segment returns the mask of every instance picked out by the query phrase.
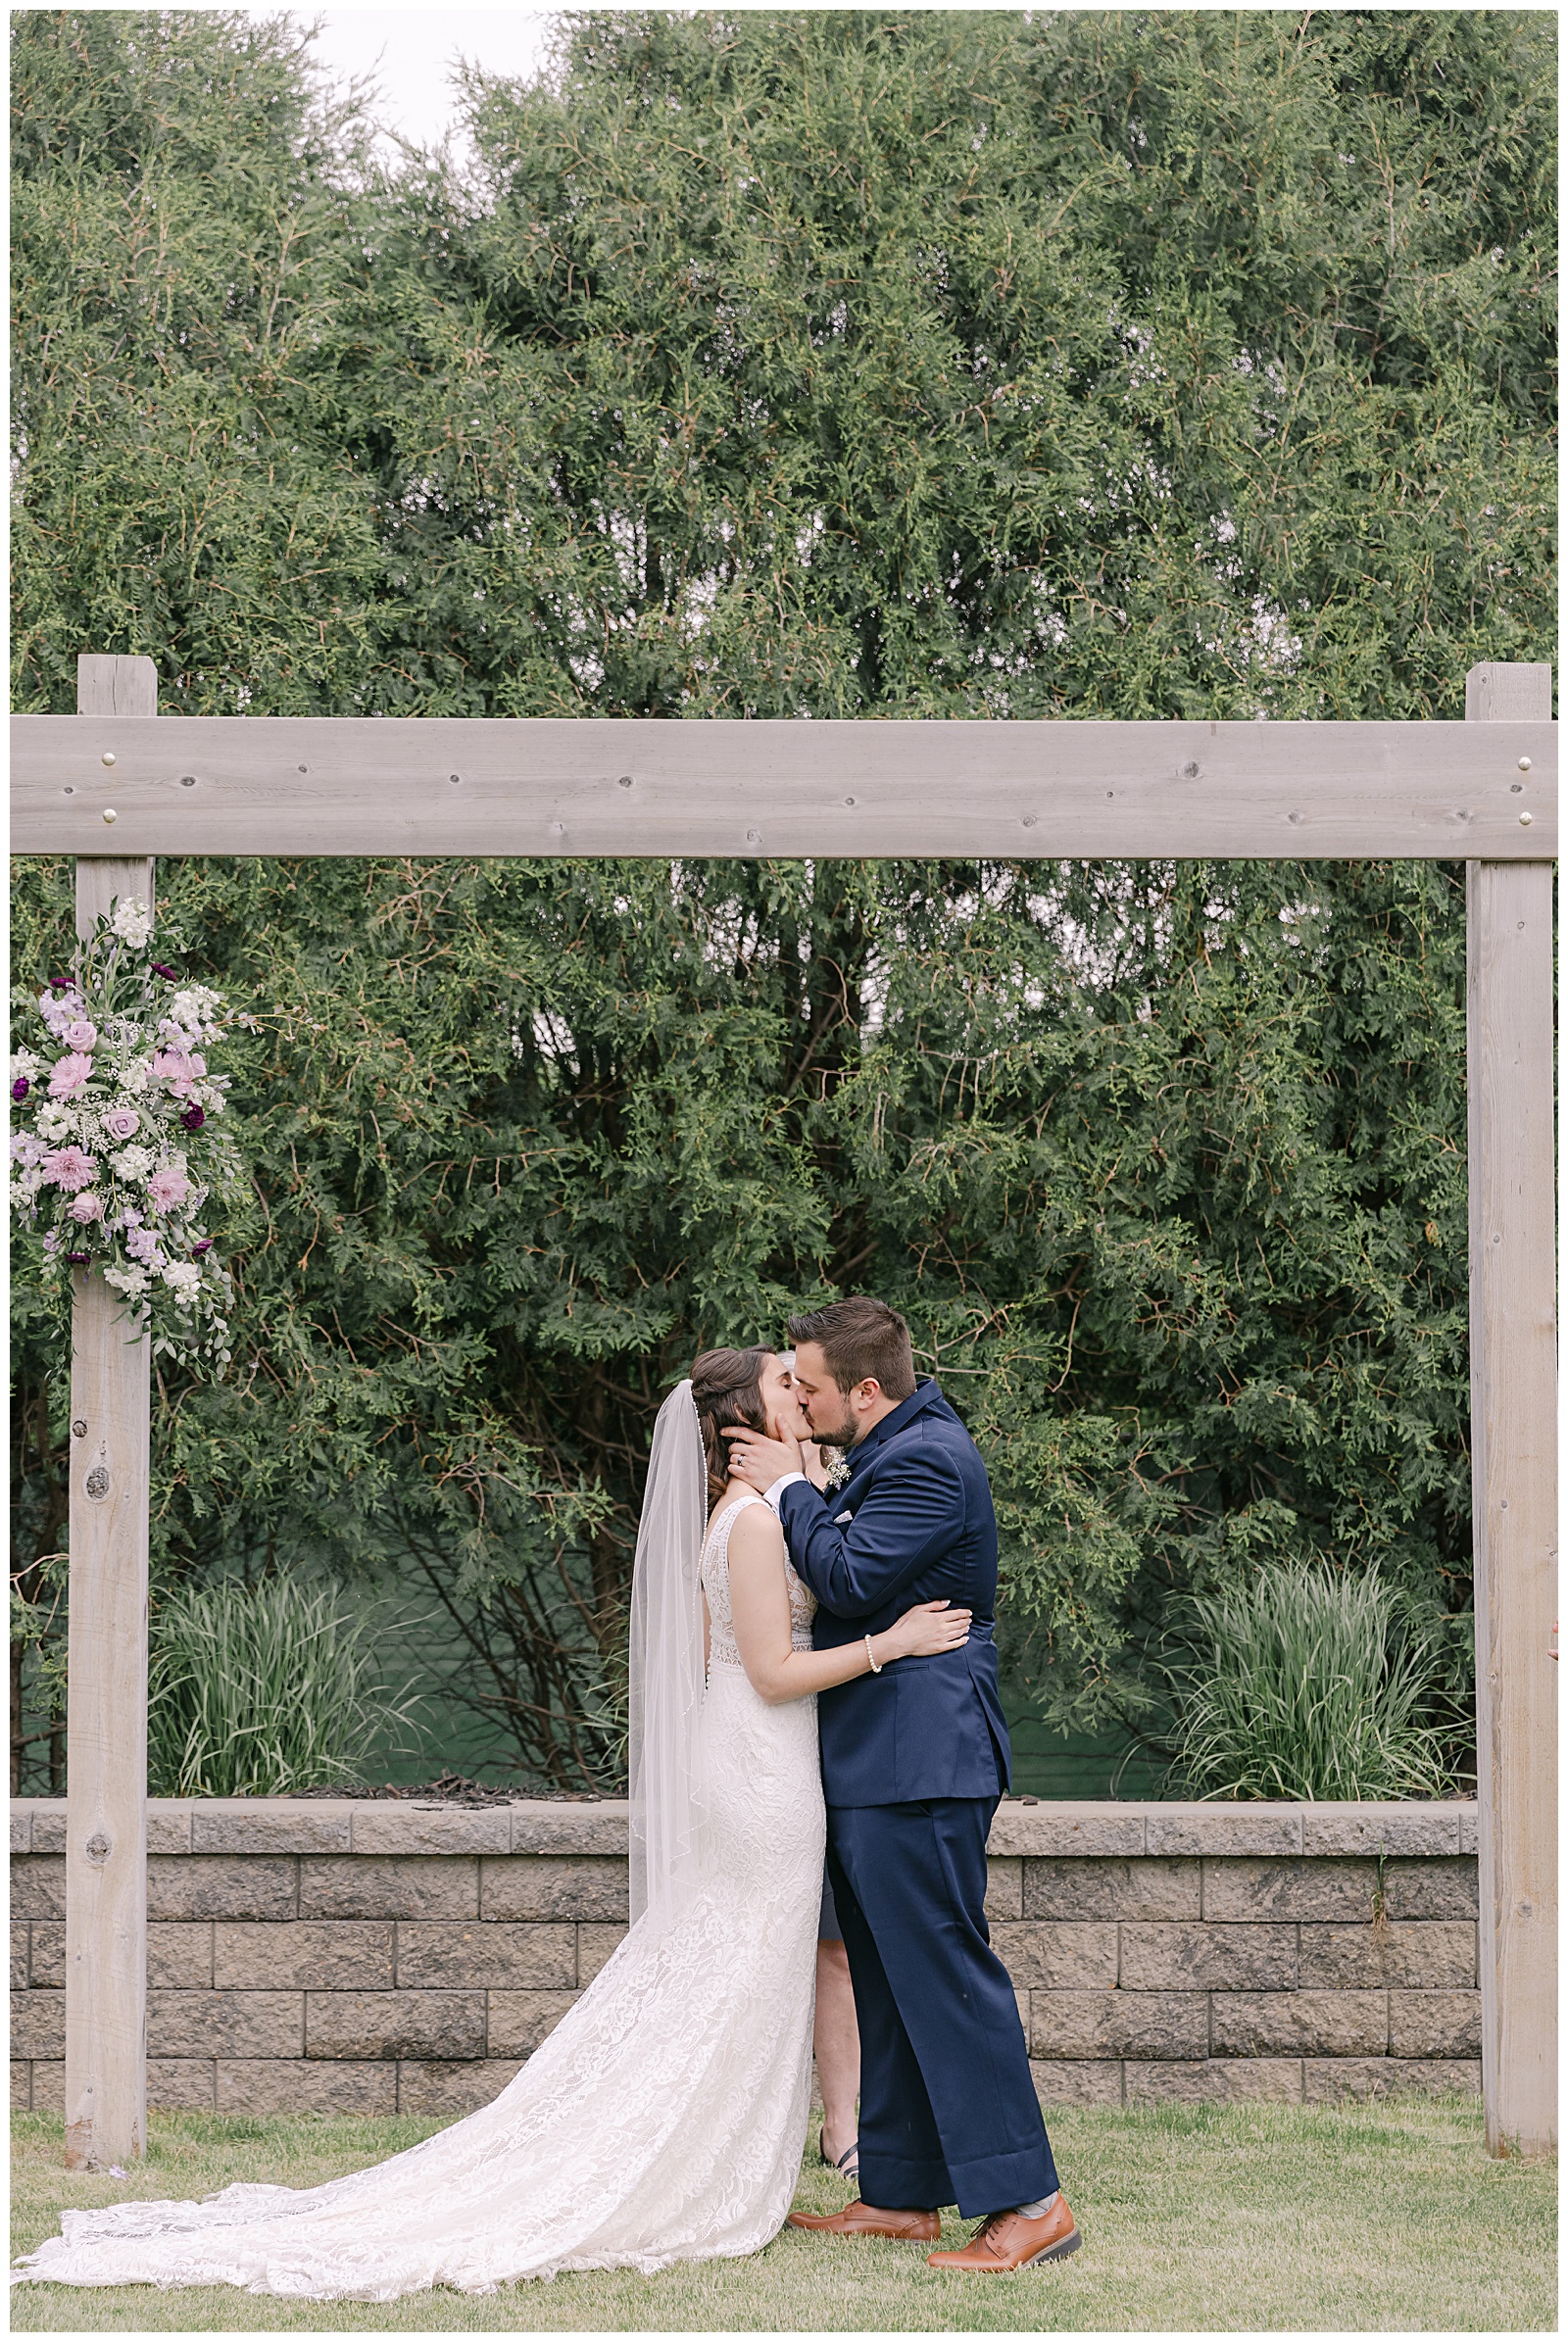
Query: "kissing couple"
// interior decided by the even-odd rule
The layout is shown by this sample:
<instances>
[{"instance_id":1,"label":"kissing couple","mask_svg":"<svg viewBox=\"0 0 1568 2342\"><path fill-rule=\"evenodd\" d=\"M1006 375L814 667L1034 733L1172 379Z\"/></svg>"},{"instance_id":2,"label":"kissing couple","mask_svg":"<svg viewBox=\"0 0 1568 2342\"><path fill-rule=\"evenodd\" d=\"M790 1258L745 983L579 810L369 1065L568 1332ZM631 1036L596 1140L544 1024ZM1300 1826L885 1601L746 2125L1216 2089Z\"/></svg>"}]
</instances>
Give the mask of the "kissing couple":
<instances>
[{"instance_id":1,"label":"kissing couple","mask_svg":"<svg viewBox=\"0 0 1568 2342\"><path fill-rule=\"evenodd\" d=\"M995 2273L1068 2255L1081 2240L1057 2181L1013 1992L984 1923L987 1831L1009 1772L993 1631L999 1540L979 1452L934 1381L916 1382L906 1321L879 1300L852 1296L791 1321L792 1355L760 1347L707 1351L660 1408L633 1567L629 1658L632 1927L593 1983L493 2103L388 2162L308 2190L237 2184L201 2204L144 2202L63 2214L63 2231L21 2265L24 2278L77 2284L231 2284L267 2294L387 2300L440 2284L475 2294L520 2278L752 2254L793 2225L931 2245L948 2203L981 2223L963 2249L926 2255L934 2269ZM815 1951L824 1849L851 1970L861 2041L860 2200L832 2218L792 2213L809 2109ZM822 1471L822 1445L845 1452L848 1470Z\"/></svg>"}]
</instances>

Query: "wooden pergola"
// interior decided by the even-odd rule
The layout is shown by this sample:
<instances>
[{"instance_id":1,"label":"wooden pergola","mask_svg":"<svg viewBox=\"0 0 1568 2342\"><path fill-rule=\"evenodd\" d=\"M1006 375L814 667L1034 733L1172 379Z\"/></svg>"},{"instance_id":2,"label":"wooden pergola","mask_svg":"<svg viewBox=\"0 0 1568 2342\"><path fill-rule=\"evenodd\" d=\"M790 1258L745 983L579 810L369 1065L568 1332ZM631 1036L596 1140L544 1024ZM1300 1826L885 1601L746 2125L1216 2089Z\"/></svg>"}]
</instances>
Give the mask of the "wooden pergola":
<instances>
[{"instance_id":1,"label":"wooden pergola","mask_svg":"<svg viewBox=\"0 0 1568 2342\"><path fill-rule=\"evenodd\" d=\"M1003 722L159 718L153 660L82 657L76 715L12 718L13 851L75 854L78 932L124 892L151 901L157 854L632 856L1461 858L1467 860L1471 1380L1484 2091L1488 2144L1494 2154L1543 2152L1555 2143L1556 2011L1555 1441L1552 865L1556 853L1556 747L1546 664L1486 664L1469 672L1465 722ZM145 2142L146 1756L149 1352L115 1327L118 1302L96 1271L76 1275L72 1393L67 1888L67 2166L94 2170L140 2156Z\"/></svg>"}]
</instances>

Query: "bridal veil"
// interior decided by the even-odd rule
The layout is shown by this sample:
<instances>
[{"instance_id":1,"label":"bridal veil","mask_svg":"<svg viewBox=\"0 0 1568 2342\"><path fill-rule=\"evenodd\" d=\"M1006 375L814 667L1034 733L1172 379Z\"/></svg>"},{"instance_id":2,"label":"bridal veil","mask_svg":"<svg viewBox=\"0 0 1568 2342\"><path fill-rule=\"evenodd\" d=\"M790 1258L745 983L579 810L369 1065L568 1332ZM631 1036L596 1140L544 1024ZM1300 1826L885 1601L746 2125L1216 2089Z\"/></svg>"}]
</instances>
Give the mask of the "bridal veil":
<instances>
[{"instance_id":1,"label":"bridal veil","mask_svg":"<svg viewBox=\"0 0 1568 2342\"><path fill-rule=\"evenodd\" d=\"M678 1908L693 1876L700 1816L697 1747L705 1676L701 1564L708 1510L707 1463L691 1381L683 1380L663 1402L656 1422L635 1555L629 1628L630 1917L634 1923L651 1909L662 1924Z\"/></svg>"}]
</instances>

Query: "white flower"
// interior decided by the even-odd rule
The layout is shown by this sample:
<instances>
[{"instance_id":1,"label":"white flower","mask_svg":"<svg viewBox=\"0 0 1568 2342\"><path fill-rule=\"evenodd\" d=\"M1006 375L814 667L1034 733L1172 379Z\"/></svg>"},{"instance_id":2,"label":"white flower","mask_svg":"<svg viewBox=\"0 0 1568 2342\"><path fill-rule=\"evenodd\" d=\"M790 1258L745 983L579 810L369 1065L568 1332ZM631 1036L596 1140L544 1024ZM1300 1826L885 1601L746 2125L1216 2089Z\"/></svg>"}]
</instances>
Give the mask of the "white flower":
<instances>
[{"instance_id":1,"label":"white flower","mask_svg":"<svg viewBox=\"0 0 1568 2342\"><path fill-rule=\"evenodd\" d=\"M134 1059L125 1065L120 1077L121 1086L128 1093L139 1096L146 1090L151 1076L151 1055Z\"/></svg>"},{"instance_id":2,"label":"white flower","mask_svg":"<svg viewBox=\"0 0 1568 2342\"><path fill-rule=\"evenodd\" d=\"M200 1270L195 1264L187 1262L172 1262L165 1266L162 1273L165 1285L174 1293L177 1306L188 1310L195 1300L200 1283Z\"/></svg>"},{"instance_id":3,"label":"white flower","mask_svg":"<svg viewBox=\"0 0 1568 2342\"><path fill-rule=\"evenodd\" d=\"M137 950L144 949L152 933L152 920L148 907L133 898L121 898L117 903L110 923L114 933Z\"/></svg>"},{"instance_id":4,"label":"white flower","mask_svg":"<svg viewBox=\"0 0 1568 2342\"><path fill-rule=\"evenodd\" d=\"M129 1182L143 1181L151 1174L157 1159L152 1150L142 1147L129 1146L111 1157L111 1164L117 1178Z\"/></svg>"},{"instance_id":5,"label":"white flower","mask_svg":"<svg viewBox=\"0 0 1568 2342\"><path fill-rule=\"evenodd\" d=\"M149 1282L147 1271L138 1265L121 1268L106 1267L104 1272L105 1281L115 1287L125 1296L132 1299L140 1297L147 1290Z\"/></svg>"},{"instance_id":6,"label":"white flower","mask_svg":"<svg viewBox=\"0 0 1568 2342\"><path fill-rule=\"evenodd\" d=\"M221 1006L220 996L210 988L202 986L191 986L175 993L170 1001L166 1024L193 1036L200 1035L211 1029Z\"/></svg>"},{"instance_id":7,"label":"white flower","mask_svg":"<svg viewBox=\"0 0 1568 2342\"><path fill-rule=\"evenodd\" d=\"M75 1118L58 1105L51 1102L45 1104L38 1114L36 1126L39 1136L51 1141L64 1137L74 1129Z\"/></svg>"},{"instance_id":8,"label":"white flower","mask_svg":"<svg viewBox=\"0 0 1568 2342\"><path fill-rule=\"evenodd\" d=\"M12 1054L10 1080L24 1079L33 1080L41 1070L42 1061L33 1051L23 1049Z\"/></svg>"}]
</instances>

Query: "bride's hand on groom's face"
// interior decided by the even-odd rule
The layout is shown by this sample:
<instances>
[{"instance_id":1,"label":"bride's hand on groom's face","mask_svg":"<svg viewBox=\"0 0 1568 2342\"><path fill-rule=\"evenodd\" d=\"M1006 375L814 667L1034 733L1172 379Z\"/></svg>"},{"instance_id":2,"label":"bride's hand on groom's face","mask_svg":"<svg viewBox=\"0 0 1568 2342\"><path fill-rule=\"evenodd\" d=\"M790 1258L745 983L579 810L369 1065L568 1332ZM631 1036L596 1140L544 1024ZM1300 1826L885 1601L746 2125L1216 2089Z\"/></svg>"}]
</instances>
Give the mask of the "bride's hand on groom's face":
<instances>
[{"instance_id":1,"label":"bride's hand on groom's face","mask_svg":"<svg viewBox=\"0 0 1568 2342\"><path fill-rule=\"evenodd\" d=\"M730 1442L730 1469L732 1476L764 1494L775 1482L787 1475L804 1471L804 1459L801 1444L793 1439L775 1439L742 1427L727 1427L722 1435Z\"/></svg>"}]
</instances>

